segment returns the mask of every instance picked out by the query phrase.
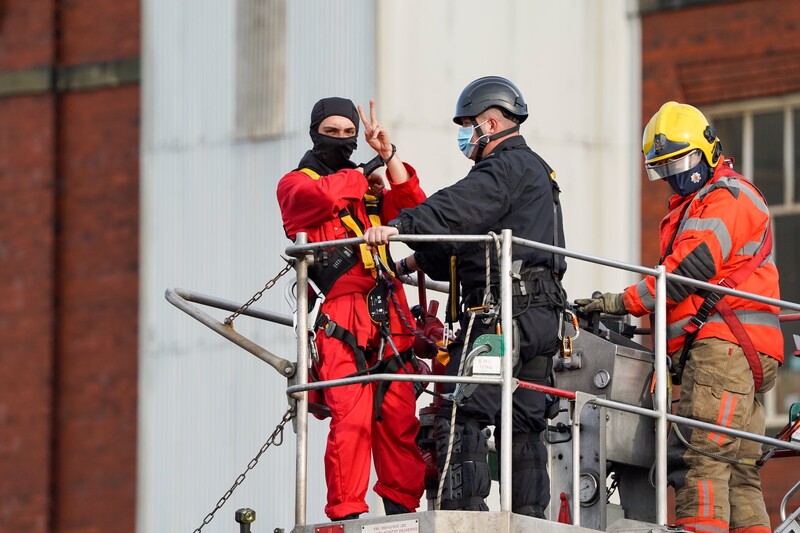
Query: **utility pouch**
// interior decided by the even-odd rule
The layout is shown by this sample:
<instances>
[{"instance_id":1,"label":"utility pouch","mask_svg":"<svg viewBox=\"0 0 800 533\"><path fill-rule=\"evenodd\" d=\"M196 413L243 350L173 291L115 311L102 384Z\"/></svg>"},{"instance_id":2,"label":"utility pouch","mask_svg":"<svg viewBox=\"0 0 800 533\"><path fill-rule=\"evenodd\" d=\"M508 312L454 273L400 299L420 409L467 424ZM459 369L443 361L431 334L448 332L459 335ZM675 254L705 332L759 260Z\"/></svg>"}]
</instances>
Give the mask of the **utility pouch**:
<instances>
[{"instance_id":1,"label":"utility pouch","mask_svg":"<svg viewBox=\"0 0 800 533\"><path fill-rule=\"evenodd\" d=\"M338 279L358 263L359 259L352 247L348 246L334 246L314 251L314 263L308 267L308 272L309 278L313 281L322 293L322 294L327 295L334 284Z\"/></svg>"},{"instance_id":2,"label":"utility pouch","mask_svg":"<svg viewBox=\"0 0 800 533\"><path fill-rule=\"evenodd\" d=\"M373 322L379 325L387 324L389 319L388 298L388 289L386 285L387 282L381 277L379 277L374 288L367 294L367 305L370 317Z\"/></svg>"}]
</instances>

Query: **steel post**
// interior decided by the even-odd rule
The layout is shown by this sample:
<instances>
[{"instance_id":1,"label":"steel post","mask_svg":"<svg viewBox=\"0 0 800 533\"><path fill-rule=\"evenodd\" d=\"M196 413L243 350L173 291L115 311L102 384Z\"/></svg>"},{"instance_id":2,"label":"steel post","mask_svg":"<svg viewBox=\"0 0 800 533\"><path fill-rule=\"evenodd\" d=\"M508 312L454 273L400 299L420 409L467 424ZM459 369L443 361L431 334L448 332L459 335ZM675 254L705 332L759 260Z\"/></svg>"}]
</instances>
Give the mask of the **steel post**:
<instances>
[{"instance_id":1,"label":"steel post","mask_svg":"<svg viewBox=\"0 0 800 533\"><path fill-rule=\"evenodd\" d=\"M295 521L296 525L305 525L307 517L307 467L308 439L308 392L302 392L296 402L296 410L295 414L297 437L295 498L296 496ZM297 353L296 376L297 383L305 385L308 381L308 363L309 357L308 334L308 253L298 257L296 262L297 312ZM296 245L307 244L307 234L302 232L297 234Z\"/></svg>"},{"instance_id":2,"label":"steel post","mask_svg":"<svg viewBox=\"0 0 800 533\"><path fill-rule=\"evenodd\" d=\"M668 430L667 415L667 388L670 384L667 372L666 305L667 295L666 286L666 268L660 264L657 268L658 272L655 281L655 373L656 377L655 398L655 408L659 416L656 420L656 518L659 525L667 525L667 473L666 458Z\"/></svg>"},{"instance_id":3,"label":"steel post","mask_svg":"<svg viewBox=\"0 0 800 533\"><path fill-rule=\"evenodd\" d=\"M502 381L501 423L500 478L500 497L501 511L510 512L512 508L511 488L512 484L512 454L513 436L512 428L513 358L513 317L511 276L512 270L512 231L505 228L501 233L502 237L500 271L501 293L501 324L503 336Z\"/></svg>"}]
</instances>

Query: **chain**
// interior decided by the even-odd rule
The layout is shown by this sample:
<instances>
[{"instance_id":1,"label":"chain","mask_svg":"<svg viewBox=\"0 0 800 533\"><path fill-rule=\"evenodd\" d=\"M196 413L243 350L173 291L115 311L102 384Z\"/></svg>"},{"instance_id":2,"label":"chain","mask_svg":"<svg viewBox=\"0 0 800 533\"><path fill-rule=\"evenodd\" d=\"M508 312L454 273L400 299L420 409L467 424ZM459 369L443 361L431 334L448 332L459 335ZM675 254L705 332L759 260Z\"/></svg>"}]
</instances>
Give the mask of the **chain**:
<instances>
[{"instance_id":1,"label":"chain","mask_svg":"<svg viewBox=\"0 0 800 533\"><path fill-rule=\"evenodd\" d=\"M212 521L216 512L223 507L234 491L244 481L247 474L255 467L263 453L274 443L277 447L283 443L283 432L285 424L293 418L294 407L289 406L281 421L253 459L248 464L245 470L236 479L233 484L220 499L213 510L204 518L202 524L192 532L195 533L200 533L204 526ZM275 443L276 437L280 437L279 441Z\"/></svg>"},{"instance_id":2,"label":"chain","mask_svg":"<svg viewBox=\"0 0 800 533\"><path fill-rule=\"evenodd\" d=\"M281 256L287 263L285 267L272 279L268 281L262 289L254 294L247 302L240 307L231 315L224 320L224 324L228 326L232 326L234 320L254 303L261 298L264 292L272 288L278 280L292 268L294 260Z\"/></svg>"}]
</instances>

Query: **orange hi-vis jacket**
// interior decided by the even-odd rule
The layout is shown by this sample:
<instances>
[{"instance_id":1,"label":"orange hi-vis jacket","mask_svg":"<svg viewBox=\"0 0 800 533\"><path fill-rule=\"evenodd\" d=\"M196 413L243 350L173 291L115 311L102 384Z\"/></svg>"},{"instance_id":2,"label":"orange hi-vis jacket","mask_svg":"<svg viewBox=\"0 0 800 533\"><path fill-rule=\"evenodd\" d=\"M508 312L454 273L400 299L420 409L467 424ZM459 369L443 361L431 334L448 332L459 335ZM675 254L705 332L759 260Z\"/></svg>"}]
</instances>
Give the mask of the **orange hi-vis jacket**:
<instances>
[{"instance_id":1,"label":"orange hi-vis jacket","mask_svg":"<svg viewBox=\"0 0 800 533\"><path fill-rule=\"evenodd\" d=\"M765 239L770 222L768 208L760 192L720 158L711 180L697 192L685 197L674 195L669 200L670 211L660 224L660 251L666 272L714 284L730 276L757 254ZM757 351L783 362L783 340L779 323L779 308L743 298L726 295L724 299L742 324ZM683 328L697 312L704 299L696 288L667 280L667 327L668 353L673 354L683 349L687 331ZM771 253L754 272L734 288L738 290L776 299L780 299L778 272ZM632 315L641 316L654 312L655 277L648 276L637 284L629 287L623 293L624 306ZM697 334L697 339L713 337L741 344L718 312L712 312Z\"/></svg>"}]
</instances>

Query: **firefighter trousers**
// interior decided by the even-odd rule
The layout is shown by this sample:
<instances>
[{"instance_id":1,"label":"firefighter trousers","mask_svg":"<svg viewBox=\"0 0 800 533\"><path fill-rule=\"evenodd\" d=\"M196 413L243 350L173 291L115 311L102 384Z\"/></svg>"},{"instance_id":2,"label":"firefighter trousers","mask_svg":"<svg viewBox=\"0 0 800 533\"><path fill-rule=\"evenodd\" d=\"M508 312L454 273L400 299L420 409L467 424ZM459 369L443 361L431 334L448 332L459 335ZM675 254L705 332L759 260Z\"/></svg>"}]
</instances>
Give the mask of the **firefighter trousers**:
<instances>
[{"instance_id":1,"label":"firefighter trousers","mask_svg":"<svg viewBox=\"0 0 800 533\"><path fill-rule=\"evenodd\" d=\"M717 432L683 426L674 426L670 433L668 445L668 481L675 489L677 523L692 531L715 533L730 531L763 533L771 531L762 493L758 469L751 463L761 457L761 444L750 440L737 438ZM756 392L751 370L743 350L736 344L716 338L706 338L693 342L683 373L677 415L761 435L765 432L765 415L763 407L755 395L770 390L775 383L778 361L759 353L764 375L762 388ZM691 446L682 443L676 429ZM736 462L744 460L751 464Z\"/></svg>"}]
</instances>

